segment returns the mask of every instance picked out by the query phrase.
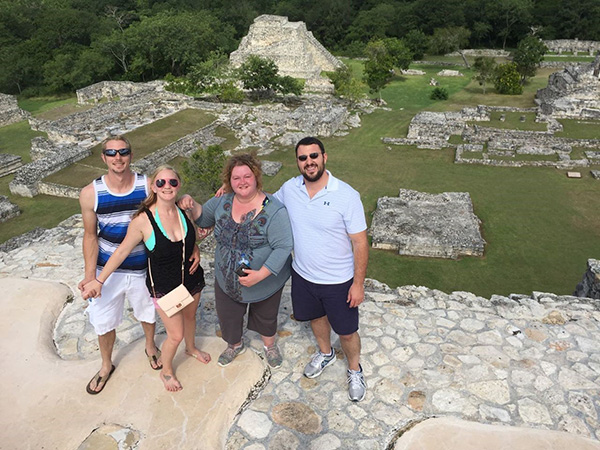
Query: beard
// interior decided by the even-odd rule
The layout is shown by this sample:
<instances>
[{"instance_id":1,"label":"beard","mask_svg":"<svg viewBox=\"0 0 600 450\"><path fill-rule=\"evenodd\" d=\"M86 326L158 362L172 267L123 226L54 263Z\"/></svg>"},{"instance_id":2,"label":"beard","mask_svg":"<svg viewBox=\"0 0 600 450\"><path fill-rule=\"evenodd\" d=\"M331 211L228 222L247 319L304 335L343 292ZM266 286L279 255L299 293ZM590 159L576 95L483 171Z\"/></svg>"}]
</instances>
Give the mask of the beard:
<instances>
[{"instance_id":1,"label":"beard","mask_svg":"<svg viewBox=\"0 0 600 450\"><path fill-rule=\"evenodd\" d=\"M305 180L309 182L315 182L319 180L322 176L323 175L325 170L324 166L320 167L317 166L318 169L316 173L312 176L307 174L306 169L306 167L302 172L302 174Z\"/></svg>"}]
</instances>

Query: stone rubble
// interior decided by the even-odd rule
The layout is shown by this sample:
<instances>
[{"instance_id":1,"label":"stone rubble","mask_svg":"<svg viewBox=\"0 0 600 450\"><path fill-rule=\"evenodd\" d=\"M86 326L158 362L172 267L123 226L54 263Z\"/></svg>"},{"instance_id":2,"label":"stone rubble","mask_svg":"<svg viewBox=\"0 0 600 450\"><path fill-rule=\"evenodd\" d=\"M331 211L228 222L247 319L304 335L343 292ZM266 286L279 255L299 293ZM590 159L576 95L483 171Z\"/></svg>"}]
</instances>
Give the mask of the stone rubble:
<instances>
[{"instance_id":1,"label":"stone rubble","mask_svg":"<svg viewBox=\"0 0 600 450\"><path fill-rule=\"evenodd\" d=\"M316 379L308 379L301 374L316 346L309 324L292 320L289 284L285 289L279 316L278 342L284 356L283 367L272 371L266 369L267 381L234 421L229 432L226 449L386 449L400 431L423 419L436 416L453 416L472 421L562 431L599 440L600 382L600 300L538 292L528 295L492 296L489 300L461 290L450 294L420 286L404 286L394 289L374 280L366 280L366 300L361 307L362 364L369 387L365 400L357 404L347 399L345 360L337 337L333 341L339 360ZM80 216L74 216L56 227L23 240L18 247L0 252L0 275L57 281L67 284L74 292L83 272L81 249L82 230ZM58 353L65 359L97 357L96 339L85 317L83 300L75 293L57 320L54 337ZM207 256L203 261L208 280L199 314L199 335L213 336L219 333L214 304L213 277ZM125 321L118 331L118 346L124 346L143 334L126 309ZM252 349L262 354L262 342L254 332L245 332L245 338Z\"/></svg>"}]
</instances>

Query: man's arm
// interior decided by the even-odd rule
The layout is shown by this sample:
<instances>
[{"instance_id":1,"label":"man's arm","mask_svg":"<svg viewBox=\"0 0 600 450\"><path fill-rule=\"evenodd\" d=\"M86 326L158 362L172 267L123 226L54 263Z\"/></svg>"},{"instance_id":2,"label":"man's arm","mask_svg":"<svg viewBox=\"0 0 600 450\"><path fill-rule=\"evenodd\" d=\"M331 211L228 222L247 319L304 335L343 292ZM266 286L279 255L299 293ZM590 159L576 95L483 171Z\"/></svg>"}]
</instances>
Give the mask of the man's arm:
<instances>
[{"instance_id":1,"label":"man's arm","mask_svg":"<svg viewBox=\"0 0 600 450\"><path fill-rule=\"evenodd\" d=\"M82 290L84 285L95 278L98 253L97 218L94 208L95 200L95 193L92 183L82 189L79 199L83 222L84 230L83 243L84 271L84 279L78 284L78 288Z\"/></svg>"},{"instance_id":2,"label":"man's arm","mask_svg":"<svg viewBox=\"0 0 600 450\"><path fill-rule=\"evenodd\" d=\"M347 301L350 305L350 307L356 307L362 303L364 299L364 283L366 276L366 271L368 262L369 252L367 236L367 231L365 230L361 232L353 234L349 234L352 243L354 259L354 278L352 286L350 288Z\"/></svg>"}]
</instances>

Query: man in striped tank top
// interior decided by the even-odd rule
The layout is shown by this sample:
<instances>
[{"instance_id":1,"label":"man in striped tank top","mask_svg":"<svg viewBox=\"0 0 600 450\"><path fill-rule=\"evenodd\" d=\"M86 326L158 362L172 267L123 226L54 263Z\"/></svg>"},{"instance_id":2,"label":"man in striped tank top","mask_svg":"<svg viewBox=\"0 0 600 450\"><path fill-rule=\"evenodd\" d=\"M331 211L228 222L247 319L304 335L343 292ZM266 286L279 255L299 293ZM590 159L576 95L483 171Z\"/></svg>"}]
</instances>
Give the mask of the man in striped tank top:
<instances>
[{"instance_id":1,"label":"man in striped tank top","mask_svg":"<svg viewBox=\"0 0 600 450\"><path fill-rule=\"evenodd\" d=\"M115 136L102 141L102 159L106 163L108 172L83 188L79 197L84 226L83 251L85 267L85 277L79 284L80 291L86 283L93 280L125 237L131 217L148 193L148 182L146 176L132 172L130 166L132 157L130 144L124 136ZM144 245L140 243L130 254L116 272L105 281L101 297L89 299L88 316L97 334L102 363L100 371L91 379L86 389L92 396L101 392L115 369L112 363L112 354L116 336L116 329L122 321L125 297L129 302L136 318L141 322L145 336L145 350L151 367L156 370L161 369L160 353L154 342L155 324L155 308L145 284L147 261Z\"/></svg>"}]
</instances>

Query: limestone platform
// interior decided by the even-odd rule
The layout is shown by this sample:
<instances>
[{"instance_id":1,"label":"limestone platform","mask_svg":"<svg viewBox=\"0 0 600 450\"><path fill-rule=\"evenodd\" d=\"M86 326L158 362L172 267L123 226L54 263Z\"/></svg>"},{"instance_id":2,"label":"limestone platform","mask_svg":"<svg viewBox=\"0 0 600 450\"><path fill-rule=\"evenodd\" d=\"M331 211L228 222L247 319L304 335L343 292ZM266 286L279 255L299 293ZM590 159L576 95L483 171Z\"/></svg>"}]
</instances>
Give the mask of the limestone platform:
<instances>
[{"instance_id":1,"label":"limestone platform","mask_svg":"<svg viewBox=\"0 0 600 450\"><path fill-rule=\"evenodd\" d=\"M316 347L309 324L293 321L289 286L285 288L280 309L278 341L285 359L281 368L271 371L260 356L261 342L255 333L246 331L245 338L251 349L223 370L214 361L225 346L219 335L209 261L203 262L208 278L198 315L198 343L214 357L208 367L181 354L175 360L184 391L168 394L143 355L140 326L126 316L115 357L117 369L102 394L88 396L84 386L99 367L95 338L86 321L83 300L73 292L82 273L81 229L71 223L48 231L14 249L0 253L0 347L2 354L0 425L3 431L0 448L109 448L148 449L159 448L251 450L294 449L452 450L489 449L600 450L600 301L538 292L529 295L493 296L488 299L465 292L446 293L424 287L408 286L392 289L374 280L366 281L366 300L361 307L362 364L369 389L363 402L353 403L347 399L346 366L336 335L332 338L339 360L312 381L301 374ZM56 356L60 343L64 360ZM160 326L157 341L165 340Z\"/></svg>"}]
</instances>

